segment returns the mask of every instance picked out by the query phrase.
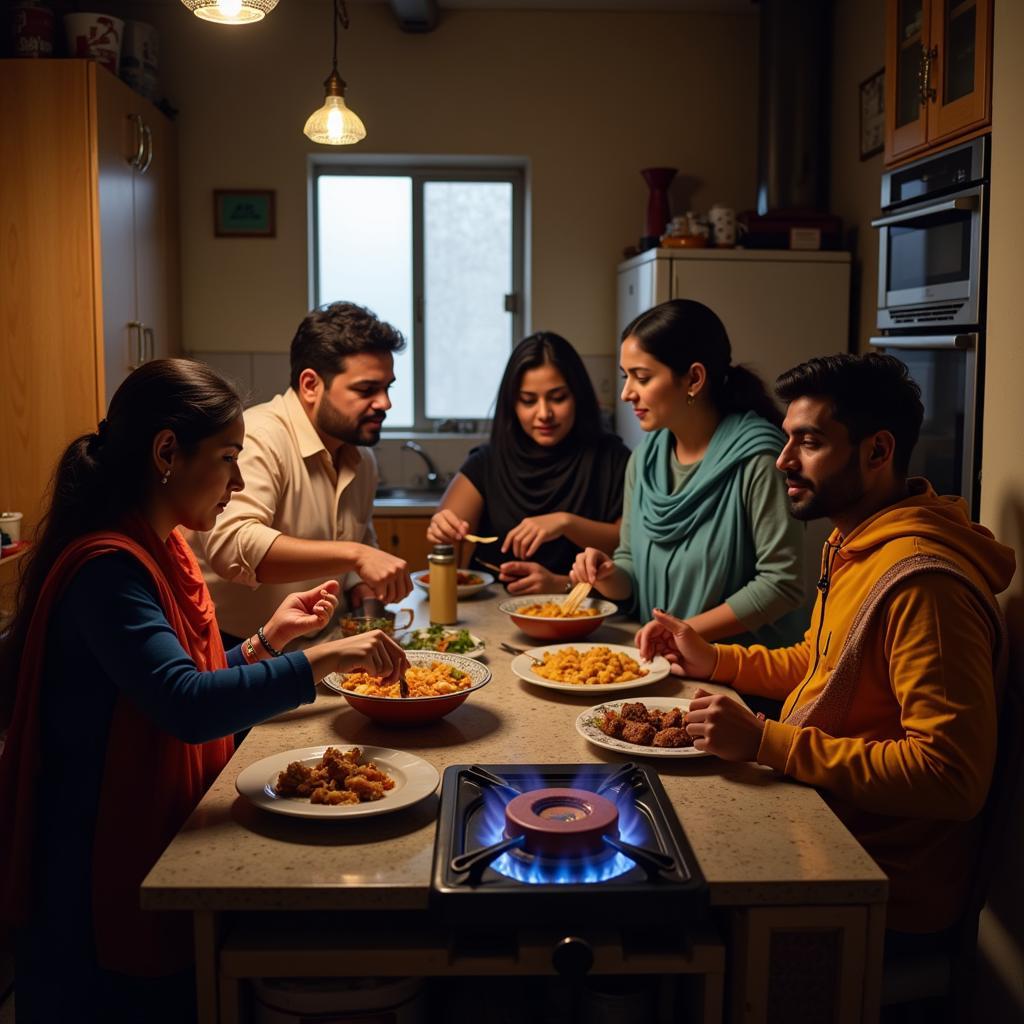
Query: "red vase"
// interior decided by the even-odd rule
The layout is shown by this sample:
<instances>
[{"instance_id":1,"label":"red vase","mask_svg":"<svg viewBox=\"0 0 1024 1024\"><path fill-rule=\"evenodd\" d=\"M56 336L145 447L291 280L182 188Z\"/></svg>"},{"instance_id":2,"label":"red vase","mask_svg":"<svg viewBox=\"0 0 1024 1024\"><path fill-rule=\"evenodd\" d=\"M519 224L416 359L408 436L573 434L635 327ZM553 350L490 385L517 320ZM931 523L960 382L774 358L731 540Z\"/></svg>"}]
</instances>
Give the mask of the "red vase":
<instances>
[{"instance_id":1,"label":"red vase","mask_svg":"<svg viewBox=\"0 0 1024 1024\"><path fill-rule=\"evenodd\" d=\"M650 190L647 208L644 234L639 248L644 249L656 247L671 218L668 196L668 188L677 173L676 168L647 168L640 171Z\"/></svg>"}]
</instances>

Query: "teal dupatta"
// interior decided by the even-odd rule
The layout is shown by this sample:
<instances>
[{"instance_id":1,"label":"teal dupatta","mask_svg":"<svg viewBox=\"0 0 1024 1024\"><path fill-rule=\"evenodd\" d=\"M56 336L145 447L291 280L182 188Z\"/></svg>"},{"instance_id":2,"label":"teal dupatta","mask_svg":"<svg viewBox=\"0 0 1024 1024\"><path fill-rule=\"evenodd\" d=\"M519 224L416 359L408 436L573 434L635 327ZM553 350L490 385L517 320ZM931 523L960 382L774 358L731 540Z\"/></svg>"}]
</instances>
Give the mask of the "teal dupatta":
<instances>
[{"instance_id":1,"label":"teal dupatta","mask_svg":"<svg viewBox=\"0 0 1024 1024\"><path fill-rule=\"evenodd\" d=\"M630 542L634 571L634 611L643 622L649 621L654 606L685 619L715 606L749 582L756 574L756 552L742 492L742 466L755 455L780 453L785 441L783 432L753 412L729 415L719 423L703 458L679 492L673 493L672 461L676 439L666 428L646 436L635 454L636 477L630 510Z\"/></svg>"}]
</instances>

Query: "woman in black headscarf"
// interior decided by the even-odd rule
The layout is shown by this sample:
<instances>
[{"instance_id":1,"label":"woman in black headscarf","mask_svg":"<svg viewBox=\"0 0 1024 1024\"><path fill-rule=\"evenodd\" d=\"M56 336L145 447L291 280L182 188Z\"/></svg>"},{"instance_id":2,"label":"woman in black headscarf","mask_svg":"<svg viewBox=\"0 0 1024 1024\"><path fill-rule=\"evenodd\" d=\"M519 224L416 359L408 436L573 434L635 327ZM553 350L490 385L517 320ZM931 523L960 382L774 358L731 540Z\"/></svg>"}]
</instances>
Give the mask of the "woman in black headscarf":
<instances>
[{"instance_id":1,"label":"woman in black headscarf","mask_svg":"<svg viewBox=\"0 0 1024 1024\"><path fill-rule=\"evenodd\" d=\"M618 543L625 467L630 453L619 438L602 430L596 395L580 356L564 337L540 331L524 339L512 353L499 388L490 442L473 450L449 486L426 534L432 543L458 543L469 533L498 537L496 541L478 545L474 558L483 566L500 564L502 580L514 594L552 593L564 590L576 553L590 546L612 553Z\"/></svg>"}]
</instances>

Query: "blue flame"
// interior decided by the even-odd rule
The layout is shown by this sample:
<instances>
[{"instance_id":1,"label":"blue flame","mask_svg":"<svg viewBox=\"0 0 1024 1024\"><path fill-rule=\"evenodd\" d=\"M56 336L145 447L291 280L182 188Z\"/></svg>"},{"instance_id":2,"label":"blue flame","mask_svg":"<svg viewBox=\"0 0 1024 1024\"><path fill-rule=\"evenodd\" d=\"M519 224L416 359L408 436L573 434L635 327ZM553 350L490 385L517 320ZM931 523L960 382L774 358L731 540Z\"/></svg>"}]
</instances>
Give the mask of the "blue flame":
<instances>
[{"instance_id":1,"label":"blue flame","mask_svg":"<svg viewBox=\"0 0 1024 1024\"><path fill-rule=\"evenodd\" d=\"M616 850L611 856L583 860L568 858L557 863L533 861L506 852L492 862L491 867L502 875L527 884L579 884L606 881L626 873L635 866L635 861ZM615 802L619 815L619 837L626 842L642 846L647 838L642 813L638 810L629 785L623 785L601 794ZM504 841L506 800L495 791L484 789L483 825L479 839L482 847ZM585 768L567 787L594 792L600 785L603 777L588 774ZM534 778L516 778L517 788L524 792L555 785L538 776Z\"/></svg>"}]
</instances>

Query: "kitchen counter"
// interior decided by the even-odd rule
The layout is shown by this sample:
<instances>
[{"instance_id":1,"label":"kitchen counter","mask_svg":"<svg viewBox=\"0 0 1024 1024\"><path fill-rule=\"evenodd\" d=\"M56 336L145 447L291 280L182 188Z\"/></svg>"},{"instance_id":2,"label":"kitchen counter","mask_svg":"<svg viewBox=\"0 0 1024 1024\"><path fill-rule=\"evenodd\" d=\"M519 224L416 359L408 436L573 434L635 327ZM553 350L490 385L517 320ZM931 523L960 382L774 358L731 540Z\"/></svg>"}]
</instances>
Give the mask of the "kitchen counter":
<instances>
[{"instance_id":1,"label":"kitchen counter","mask_svg":"<svg viewBox=\"0 0 1024 1024\"><path fill-rule=\"evenodd\" d=\"M534 687L514 677L500 640L532 646L496 608L504 592L496 587L460 604L460 620L485 640L493 680L442 721L416 729L384 728L358 714L343 698L320 686L316 702L254 728L144 882L141 899L146 908L188 910L196 914L201 998L216 999L218 951L227 920L265 912L424 912L427 907L438 795L412 808L374 818L333 822L287 818L258 811L237 795L233 783L240 770L259 759L288 749L323 744L388 746L414 752L442 771L452 763L566 762L622 762L622 756L591 746L574 731L575 715L598 700ZM886 878L814 791L753 764L732 764L710 758L654 763L708 881L711 905L721 912L736 966L730 985L738 986L747 1005L765 1005L772 929L842 930L842 985L845 995L836 1020L869 1020L876 1004ZM635 692L637 696L687 696L696 685L672 677ZM630 643L635 626L612 620L586 640ZM416 625L427 624L426 599L412 594L405 603L416 611ZM207 1004L202 1020L216 1020L216 1011Z\"/></svg>"}]
</instances>

